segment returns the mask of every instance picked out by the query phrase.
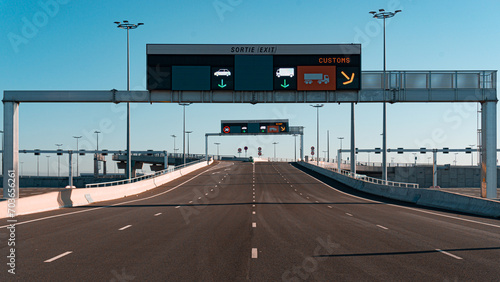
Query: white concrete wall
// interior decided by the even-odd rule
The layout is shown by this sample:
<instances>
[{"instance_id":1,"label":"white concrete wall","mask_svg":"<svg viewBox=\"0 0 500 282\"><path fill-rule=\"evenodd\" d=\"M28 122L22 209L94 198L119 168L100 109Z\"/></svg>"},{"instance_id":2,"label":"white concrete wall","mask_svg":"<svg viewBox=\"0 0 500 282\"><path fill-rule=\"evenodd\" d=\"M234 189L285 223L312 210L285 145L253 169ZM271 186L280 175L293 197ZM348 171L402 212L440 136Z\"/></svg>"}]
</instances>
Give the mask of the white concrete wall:
<instances>
[{"instance_id":1,"label":"white concrete wall","mask_svg":"<svg viewBox=\"0 0 500 282\"><path fill-rule=\"evenodd\" d=\"M442 191L419 188L411 188L395 187L370 183L348 177L337 173L331 170L325 169L308 163L300 162L298 164L326 176L355 189L368 193L392 199L413 203L424 206L439 208L455 211L463 212L477 215L495 217L500 218L500 202L492 200L450 193Z\"/></svg>"},{"instance_id":2,"label":"white concrete wall","mask_svg":"<svg viewBox=\"0 0 500 282\"><path fill-rule=\"evenodd\" d=\"M206 161L194 164L173 172L153 178L133 183L114 186L95 188L68 189L58 192L52 192L40 195L21 198L17 199L16 204L16 215L22 215L58 209L65 207L72 207L90 204L85 195L89 195L94 202L106 201L125 197L138 194L157 187L208 165ZM4 218L8 217L9 213L8 207L9 201L2 201L0 204L0 218Z\"/></svg>"}]
</instances>

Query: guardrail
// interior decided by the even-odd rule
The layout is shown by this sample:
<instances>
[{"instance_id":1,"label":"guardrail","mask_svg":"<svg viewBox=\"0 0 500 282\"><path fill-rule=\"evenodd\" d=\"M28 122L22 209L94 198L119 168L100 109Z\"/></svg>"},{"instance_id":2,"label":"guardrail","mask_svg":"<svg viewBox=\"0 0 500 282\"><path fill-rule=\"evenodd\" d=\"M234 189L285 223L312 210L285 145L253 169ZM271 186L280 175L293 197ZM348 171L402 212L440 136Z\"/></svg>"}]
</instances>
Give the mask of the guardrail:
<instances>
[{"instance_id":1,"label":"guardrail","mask_svg":"<svg viewBox=\"0 0 500 282\"><path fill-rule=\"evenodd\" d=\"M116 181L99 183L90 184L86 184L86 188L94 188L112 186L122 185L125 184L134 183L145 180L155 178L159 176L174 172L175 171L191 165L206 161L203 159L180 165L174 167L170 167L164 170L159 171L153 174L144 175L139 177L135 177L135 178Z\"/></svg>"},{"instance_id":2,"label":"guardrail","mask_svg":"<svg viewBox=\"0 0 500 282\"><path fill-rule=\"evenodd\" d=\"M376 184L391 186L395 187L414 188L419 188L419 184L407 183L402 182L388 181L359 174L353 173L347 170L340 170L340 172L337 168L333 167L330 167L323 165L320 164L319 167L341 174L348 177L366 182ZM311 163L309 163L315 165L317 164Z\"/></svg>"}]
</instances>

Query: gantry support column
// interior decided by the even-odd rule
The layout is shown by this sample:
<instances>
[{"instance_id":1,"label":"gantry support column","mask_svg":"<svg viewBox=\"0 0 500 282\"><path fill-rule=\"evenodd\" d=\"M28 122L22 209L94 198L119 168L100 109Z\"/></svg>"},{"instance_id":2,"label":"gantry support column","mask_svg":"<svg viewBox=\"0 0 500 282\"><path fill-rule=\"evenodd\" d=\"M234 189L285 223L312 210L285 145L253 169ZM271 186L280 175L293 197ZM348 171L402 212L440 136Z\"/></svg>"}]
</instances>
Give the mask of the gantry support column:
<instances>
[{"instance_id":1,"label":"gantry support column","mask_svg":"<svg viewBox=\"0 0 500 282\"><path fill-rule=\"evenodd\" d=\"M488 101L481 103L482 107L481 119L482 127L481 135L482 133L481 168L481 197L490 199L497 198L497 167L496 163L497 159L497 101Z\"/></svg>"},{"instance_id":2,"label":"gantry support column","mask_svg":"<svg viewBox=\"0 0 500 282\"><path fill-rule=\"evenodd\" d=\"M3 198L19 198L19 103L13 102L4 102L4 144L3 173Z\"/></svg>"}]
</instances>

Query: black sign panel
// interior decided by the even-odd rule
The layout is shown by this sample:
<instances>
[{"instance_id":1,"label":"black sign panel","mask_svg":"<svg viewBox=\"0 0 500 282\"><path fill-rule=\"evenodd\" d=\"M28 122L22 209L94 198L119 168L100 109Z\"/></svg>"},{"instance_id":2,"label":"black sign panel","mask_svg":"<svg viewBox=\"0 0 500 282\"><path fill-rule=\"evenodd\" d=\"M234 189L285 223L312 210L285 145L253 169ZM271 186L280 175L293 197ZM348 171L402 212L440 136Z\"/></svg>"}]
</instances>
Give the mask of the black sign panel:
<instances>
[{"instance_id":1,"label":"black sign panel","mask_svg":"<svg viewBox=\"0 0 500 282\"><path fill-rule=\"evenodd\" d=\"M201 91L212 90L251 91L316 91L361 90L361 48L360 44L300 45L230 45L226 44L216 45L172 45L150 44L147 48L147 90L172 90Z\"/></svg>"},{"instance_id":2,"label":"black sign panel","mask_svg":"<svg viewBox=\"0 0 500 282\"><path fill-rule=\"evenodd\" d=\"M288 120L258 120L254 121L221 121L221 131L223 134L246 133L252 134L253 133L262 133L266 134L285 133L289 132L289 127Z\"/></svg>"}]
</instances>

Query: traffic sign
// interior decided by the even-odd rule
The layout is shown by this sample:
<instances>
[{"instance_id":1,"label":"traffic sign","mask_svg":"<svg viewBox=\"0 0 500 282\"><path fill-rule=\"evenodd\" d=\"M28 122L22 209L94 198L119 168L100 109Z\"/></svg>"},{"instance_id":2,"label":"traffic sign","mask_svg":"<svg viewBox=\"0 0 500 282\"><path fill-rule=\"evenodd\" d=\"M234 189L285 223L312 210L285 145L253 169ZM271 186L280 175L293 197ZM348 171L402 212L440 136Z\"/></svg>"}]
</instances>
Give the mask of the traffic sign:
<instances>
[{"instance_id":1,"label":"traffic sign","mask_svg":"<svg viewBox=\"0 0 500 282\"><path fill-rule=\"evenodd\" d=\"M228 134L229 133L233 134L248 133L274 134L287 133L289 132L289 123L288 119L275 119L271 120L221 120L221 127L222 133Z\"/></svg>"},{"instance_id":2,"label":"traffic sign","mask_svg":"<svg viewBox=\"0 0 500 282\"><path fill-rule=\"evenodd\" d=\"M246 147L245 145L244 150L247 151L248 149L247 145Z\"/></svg>"},{"instance_id":3,"label":"traffic sign","mask_svg":"<svg viewBox=\"0 0 500 282\"><path fill-rule=\"evenodd\" d=\"M313 150L314 152L315 147L313 146L312 145L311 150Z\"/></svg>"},{"instance_id":4,"label":"traffic sign","mask_svg":"<svg viewBox=\"0 0 500 282\"><path fill-rule=\"evenodd\" d=\"M238 153L241 153L242 151L242 149L240 148L238 148Z\"/></svg>"},{"instance_id":5,"label":"traffic sign","mask_svg":"<svg viewBox=\"0 0 500 282\"><path fill-rule=\"evenodd\" d=\"M361 44L265 44L261 45L251 44L147 44L147 90L209 91L324 91L347 90L361 90Z\"/></svg>"},{"instance_id":6,"label":"traffic sign","mask_svg":"<svg viewBox=\"0 0 500 282\"><path fill-rule=\"evenodd\" d=\"M258 153L258 156L261 156L262 154L262 152L260 150Z\"/></svg>"},{"instance_id":7,"label":"traffic sign","mask_svg":"<svg viewBox=\"0 0 500 282\"><path fill-rule=\"evenodd\" d=\"M314 155L315 154L313 150L311 153L311 155Z\"/></svg>"},{"instance_id":8,"label":"traffic sign","mask_svg":"<svg viewBox=\"0 0 500 282\"><path fill-rule=\"evenodd\" d=\"M258 147L258 151L261 151L263 149L260 147Z\"/></svg>"}]
</instances>

